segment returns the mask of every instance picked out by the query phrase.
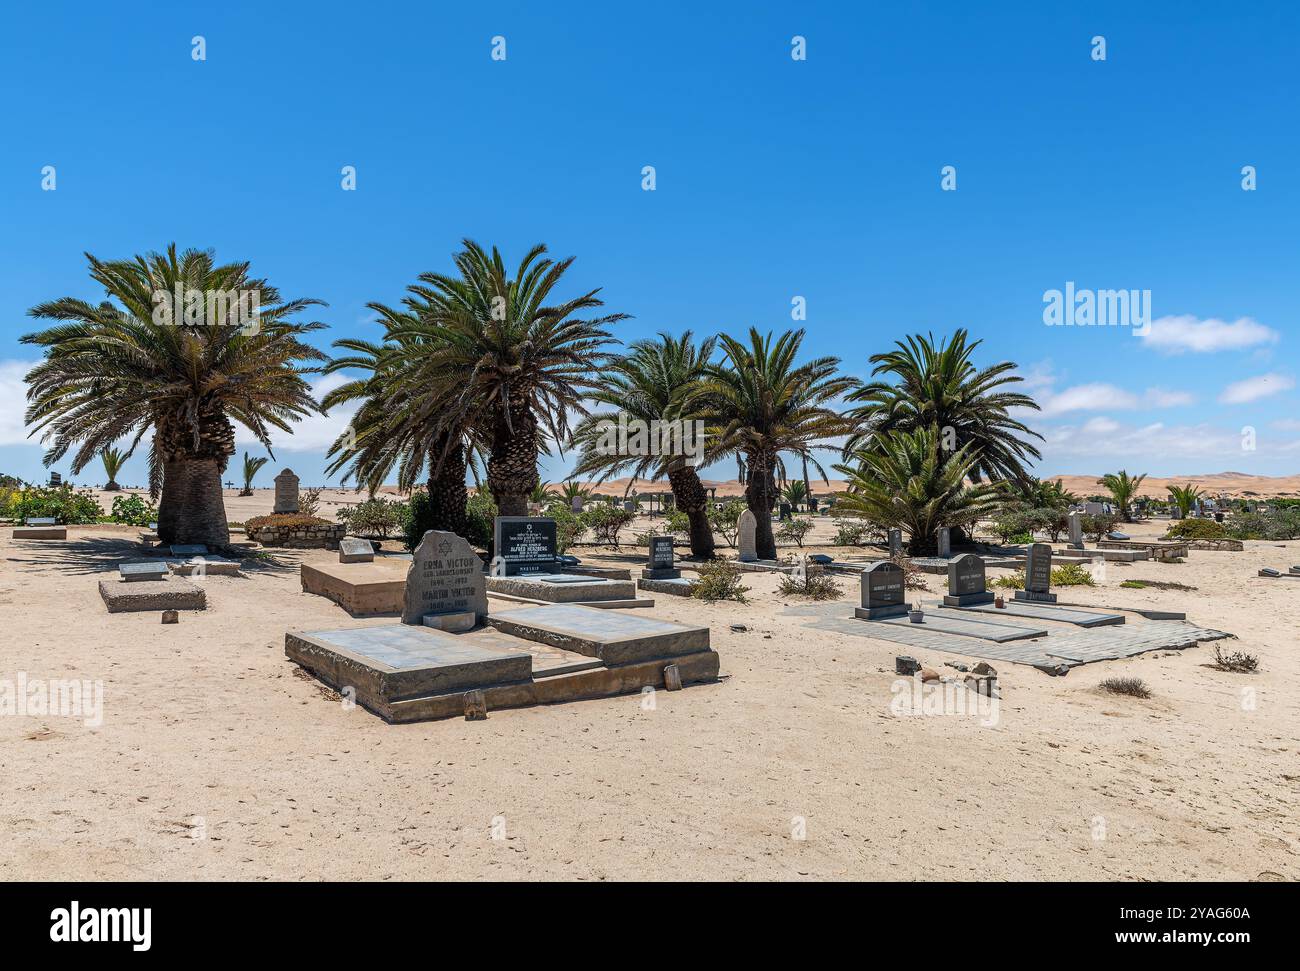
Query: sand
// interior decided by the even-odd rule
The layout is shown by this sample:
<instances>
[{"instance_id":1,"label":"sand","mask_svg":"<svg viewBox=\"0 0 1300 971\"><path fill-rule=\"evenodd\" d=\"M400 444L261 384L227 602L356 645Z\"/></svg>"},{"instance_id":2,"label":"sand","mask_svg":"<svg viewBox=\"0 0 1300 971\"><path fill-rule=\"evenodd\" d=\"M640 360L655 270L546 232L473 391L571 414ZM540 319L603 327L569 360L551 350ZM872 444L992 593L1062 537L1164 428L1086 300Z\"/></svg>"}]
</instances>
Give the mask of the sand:
<instances>
[{"instance_id":1,"label":"sand","mask_svg":"<svg viewBox=\"0 0 1300 971\"><path fill-rule=\"evenodd\" d=\"M1243 553L1193 552L1185 564L1110 565L1101 587L1062 589L1062 602L1185 610L1191 620L1239 635L1225 645L1260 656L1259 674L1229 674L1208 668L1212 646L1084 666L1059 679L1022 666L998 664L1003 697L997 726L963 715L899 718L889 712L898 644L810 630L770 574L748 576L753 603L712 605L661 595L651 614L710 626L723 665L721 682L658 695L652 711L636 696L492 713L486 722L443 721L394 727L339 700L283 657L285 630L369 625L299 588L298 563L336 558L326 551L281 552L242 578L206 578L210 608L163 627L156 613L107 615L96 580L130 551L137 529L74 526L66 542L16 542L0 530L0 677L101 679L105 688L103 725L51 715L0 716L0 879L142 879L399 880L422 879L726 880L885 879L1243 880L1300 878L1300 706L1298 702L1300 581L1256 579L1257 568L1300 563L1300 544L1247 543ZM1101 693L1097 682L1119 674L1142 677L1155 692L1147 701ZM1200 588L1194 592L1119 589L1127 577L1171 580ZM628 545L620 552L577 551L584 559L637 564L644 554ZM959 655L911 651L935 669ZM843 579L843 615L856 603L856 581ZM1254 689L1255 709L1243 711L1243 690ZM1150 537L1159 528L1140 524L1129 532ZM231 519L247 515L231 498Z\"/></svg>"}]
</instances>

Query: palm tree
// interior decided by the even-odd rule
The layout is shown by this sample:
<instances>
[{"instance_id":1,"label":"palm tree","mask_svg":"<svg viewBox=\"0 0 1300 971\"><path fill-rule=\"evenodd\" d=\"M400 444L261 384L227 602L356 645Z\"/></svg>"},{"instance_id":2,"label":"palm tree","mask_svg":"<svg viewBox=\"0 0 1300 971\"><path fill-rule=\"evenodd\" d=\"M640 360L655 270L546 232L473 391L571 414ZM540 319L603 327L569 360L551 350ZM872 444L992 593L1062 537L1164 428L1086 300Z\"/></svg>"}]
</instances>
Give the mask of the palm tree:
<instances>
[{"instance_id":1,"label":"palm tree","mask_svg":"<svg viewBox=\"0 0 1300 971\"><path fill-rule=\"evenodd\" d=\"M293 322L289 319L320 300L285 300L263 279L249 277L249 263L215 264L212 251L187 250L178 257L175 243L165 252L105 263L87 254L91 276L111 298L95 306L72 296L37 305L29 314L58 324L21 340L45 348L46 358L29 372L27 423L54 443L44 457L50 466L78 445L71 466L76 473L109 444L129 436L128 459L150 428L154 434L148 455L151 496L159 495L158 532L162 544L197 543L220 547L229 545L229 534L222 497L222 474L234 449L234 420L241 422L269 450L271 429L290 431L292 421L319 410L302 375L325 356L301 339L324 324ZM165 314L158 294L256 294L259 308L251 321L244 301L207 300L207 314L194 323L187 313Z\"/></svg>"},{"instance_id":2,"label":"palm tree","mask_svg":"<svg viewBox=\"0 0 1300 971\"><path fill-rule=\"evenodd\" d=\"M781 492L781 498L792 505L793 509L798 510L800 503L806 502L809 496L808 486L805 480L792 480Z\"/></svg>"},{"instance_id":3,"label":"palm tree","mask_svg":"<svg viewBox=\"0 0 1300 971\"><path fill-rule=\"evenodd\" d=\"M912 555L935 554L939 527L967 527L996 508L1003 488L991 483L966 483L977 461L969 444L950 454L944 451L939 433L933 428L922 427L909 432L898 431L876 437L870 448L862 447L850 457L857 463L834 466L848 481L850 493L837 500L836 507L884 526L902 528L909 533L909 551Z\"/></svg>"},{"instance_id":4,"label":"palm tree","mask_svg":"<svg viewBox=\"0 0 1300 971\"><path fill-rule=\"evenodd\" d=\"M968 342L967 330L958 329L951 340L935 345L933 336L908 336L906 343L896 342L896 350L870 356L874 375L889 375L894 382L875 381L858 386L846 399L859 405L848 413L857 428L845 446L845 455L874 447L875 440L894 431L911 431L928 426L939 430L940 444L948 453L967 447L974 461L970 472L975 482L983 479L1022 480L1026 479L1025 459L1041 457L1037 449L1022 436L1042 437L1009 415L1012 408L1039 410L1039 406L1027 395L1000 389L1024 380L1012 373L1016 364L1007 361L979 371L970 360L982 341Z\"/></svg>"},{"instance_id":5,"label":"palm tree","mask_svg":"<svg viewBox=\"0 0 1300 971\"><path fill-rule=\"evenodd\" d=\"M574 499L582 499L584 502L591 497L592 493L591 489L574 480L570 479L565 482L559 494L562 500L571 507Z\"/></svg>"},{"instance_id":6,"label":"palm tree","mask_svg":"<svg viewBox=\"0 0 1300 971\"><path fill-rule=\"evenodd\" d=\"M1124 522L1132 522L1131 511L1131 505L1146 474L1141 474L1131 478L1125 470L1121 470L1118 474L1113 473L1105 475L1097 482L1105 487L1114 500L1121 518Z\"/></svg>"},{"instance_id":7,"label":"palm tree","mask_svg":"<svg viewBox=\"0 0 1300 971\"><path fill-rule=\"evenodd\" d=\"M590 413L574 431L574 441L582 451L574 475L600 475L599 481L630 471L632 478L668 479L676 507L687 515L692 556L700 560L714 557L715 543L708 517L708 497L696 470L703 443L692 434L689 450L685 434L674 434L669 448L628 448L631 442L611 442L610 430L640 422L647 428L668 428L680 432L695 428L696 416L684 406L685 399L703 375L717 344L713 337L696 345L689 330L677 338L661 331L657 339L634 341L627 355L617 358L605 372L602 386L590 394L591 399L614 410Z\"/></svg>"},{"instance_id":8,"label":"palm tree","mask_svg":"<svg viewBox=\"0 0 1300 971\"><path fill-rule=\"evenodd\" d=\"M825 479L825 472L811 455L828 438L845 433L849 427L845 419L826 404L854 385L853 379L837 374L838 358L822 357L798 366L795 362L805 331L786 331L774 343L770 332L765 336L751 327L748 346L724 334L719 340L725 356L721 363L706 365L704 379L684 397L687 407L697 408L706 424L709 441L705 464L731 454L745 455L747 506L757 519L756 552L761 559L776 559L776 547L770 521L776 498L776 475L783 470L782 452L809 459Z\"/></svg>"},{"instance_id":9,"label":"palm tree","mask_svg":"<svg viewBox=\"0 0 1300 971\"><path fill-rule=\"evenodd\" d=\"M540 482L532 488L529 498L529 501L536 504L544 504L548 502L555 493L553 488L549 482Z\"/></svg>"},{"instance_id":10,"label":"palm tree","mask_svg":"<svg viewBox=\"0 0 1300 971\"><path fill-rule=\"evenodd\" d=\"M253 495L252 484L258 471L270 461L266 456L253 458L245 451L243 458L243 486L240 496L249 496Z\"/></svg>"},{"instance_id":11,"label":"palm tree","mask_svg":"<svg viewBox=\"0 0 1300 971\"><path fill-rule=\"evenodd\" d=\"M1178 510L1178 518L1183 519L1188 517L1193 507L1202 494L1201 490L1189 483L1183 486L1167 486L1171 501Z\"/></svg>"},{"instance_id":12,"label":"palm tree","mask_svg":"<svg viewBox=\"0 0 1300 971\"><path fill-rule=\"evenodd\" d=\"M120 491L121 487L115 479L125 462L126 454L119 449L111 447L105 447L100 455L107 478L103 491Z\"/></svg>"},{"instance_id":13,"label":"palm tree","mask_svg":"<svg viewBox=\"0 0 1300 971\"><path fill-rule=\"evenodd\" d=\"M480 426L487 453L487 484L502 515L526 515L529 495L539 480L538 463L545 435L558 444L567 440L570 413L585 414L581 401L584 392L598 388L607 355L601 349L612 340L605 326L627 318L622 313L582 320L574 315L603 306L595 290L554 305L546 303L574 259L542 259L547 249L539 244L527 253L512 276L495 247L490 255L478 244L465 239L463 251L455 255L458 276L423 273L405 303L419 323L389 335L400 341L408 337L421 341L410 373L427 392L422 404L433 424L452 431L472 421Z\"/></svg>"}]
</instances>

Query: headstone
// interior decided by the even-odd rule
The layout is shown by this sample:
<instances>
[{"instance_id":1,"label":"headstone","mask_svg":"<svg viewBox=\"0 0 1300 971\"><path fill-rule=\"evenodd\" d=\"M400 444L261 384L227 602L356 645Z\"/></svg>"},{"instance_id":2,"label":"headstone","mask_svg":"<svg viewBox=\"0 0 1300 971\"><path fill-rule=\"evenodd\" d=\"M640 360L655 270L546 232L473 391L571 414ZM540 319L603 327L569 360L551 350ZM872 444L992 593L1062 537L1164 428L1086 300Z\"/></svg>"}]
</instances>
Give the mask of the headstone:
<instances>
[{"instance_id":1,"label":"headstone","mask_svg":"<svg viewBox=\"0 0 1300 971\"><path fill-rule=\"evenodd\" d=\"M779 505L779 520L783 522L792 519L792 505L788 502L781 502Z\"/></svg>"},{"instance_id":2,"label":"headstone","mask_svg":"<svg viewBox=\"0 0 1300 971\"><path fill-rule=\"evenodd\" d=\"M1052 564L1052 547L1044 543L1034 543L1029 547L1025 573L1025 589L1015 591L1013 598L1019 600L1052 603L1056 602L1056 595L1050 593L1050 583Z\"/></svg>"},{"instance_id":3,"label":"headstone","mask_svg":"<svg viewBox=\"0 0 1300 971\"><path fill-rule=\"evenodd\" d=\"M339 563L351 563L374 562L374 549L372 543L368 540L357 538L344 538L339 545Z\"/></svg>"},{"instance_id":4,"label":"headstone","mask_svg":"<svg viewBox=\"0 0 1300 971\"><path fill-rule=\"evenodd\" d=\"M756 539L757 519L753 512L747 508L740 515L738 523L738 536L739 558L740 562L752 562L758 559L756 548Z\"/></svg>"},{"instance_id":5,"label":"headstone","mask_svg":"<svg viewBox=\"0 0 1300 971\"><path fill-rule=\"evenodd\" d=\"M864 619L873 619L903 615L909 611L904 599L904 575L901 567L889 560L874 561L861 575L861 607L855 609L855 616Z\"/></svg>"},{"instance_id":6,"label":"headstone","mask_svg":"<svg viewBox=\"0 0 1300 971\"><path fill-rule=\"evenodd\" d=\"M1102 503L1089 501L1084 504L1084 511L1086 515L1093 516L1099 516L1104 514L1104 507Z\"/></svg>"},{"instance_id":7,"label":"headstone","mask_svg":"<svg viewBox=\"0 0 1300 971\"><path fill-rule=\"evenodd\" d=\"M557 533L555 520L550 518L498 516L494 521L494 552L504 565L503 575L510 576L556 572Z\"/></svg>"},{"instance_id":8,"label":"headstone","mask_svg":"<svg viewBox=\"0 0 1300 971\"><path fill-rule=\"evenodd\" d=\"M177 624L179 621L179 614L177 609L167 609L162 612L161 623L164 624Z\"/></svg>"},{"instance_id":9,"label":"headstone","mask_svg":"<svg viewBox=\"0 0 1300 971\"><path fill-rule=\"evenodd\" d=\"M945 559L951 557L950 527L940 527L938 530L938 556Z\"/></svg>"},{"instance_id":10,"label":"headstone","mask_svg":"<svg viewBox=\"0 0 1300 971\"><path fill-rule=\"evenodd\" d=\"M299 510L299 477L287 468L274 478L275 487L274 514L297 514Z\"/></svg>"},{"instance_id":11,"label":"headstone","mask_svg":"<svg viewBox=\"0 0 1300 971\"><path fill-rule=\"evenodd\" d=\"M412 562L407 575L402 624L424 625L426 615L473 613L477 622L487 616L486 580L481 559L465 539L452 532L432 530L426 532L412 555Z\"/></svg>"},{"instance_id":12,"label":"headstone","mask_svg":"<svg viewBox=\"0 0 1300 971\"><path fill-rule=\"evenodd\" d=\"M669 664L664 669L664 677L665 689L669 691L675 691L683 689L679 664Z\"/></svg>"},{"instance_id":13,"label":"headstone","mask_svg":"<svg viewBox=\"0 0 1300 971\"><path fill-rule=\"evenodd\" d=\"M133 582L153 580L165 580L169 574L169 567L165 561L152 561L154 562L124 563L119 565L119 573L123 582Z\"/></svg>"},{"instance_id":14,"label":"headstone","mask_svg":"<svg viewBox=\"0 0 1300 971\"><path fill-rule=\"evenodd\" d=\"M948 565L948 593L944 598L944 604L951 606L967 606L994 602L994 595L986 590L986 571L983 559L976 554L966 553L953 558Z\"/></svg>"},{"instance_id":15,"label":"headstone","mask_svg":"<svg viewBox=\"0 0 1300 971\"><path fill-rule=\"evenodd\" d=\"M892 528L888 530L888 538L889 550L891 557L901 553L902 547L901 530L897 528Z\"/></svg>"},{"instance_id":16,"label":"headstone","mask_svg":"<svg viewBox=\"0 0 1300 971\"><path fill-rule=\"evenodd\" d=\"M466 721L478 721L488 719L485 693L480 689L473 689L463 694L464 710L464 716Z\"/></svg>"},{"instance_id":17,"label":"headstone","mask_svg":"<svg viewBox=\"0 0 1300 971\"><path fill-rule=\"evenodd\" d=\"M636 508L636 500L629 498L625 498L622 503L624 511L635 512Z\"/></svg>"},{"instance_id":18,"label":"headstone","mask_svg":"<svg viewBox=\"0 0 1300 971\"><path fill-rule=\"evenodd\" d=\"M650 536L649 541L649 550L646 568L642 572L642 578L647 579L675 579L680 577L680 571L675 568L674 551L674 541L672 536Z\"/></svg>"},{"instance_id":19,"label":"headstone","mask_svg":"<svg viewBox=\"0 0 1300 971\"><path fill-rule=\"evenodd\" d=\"M571 500L571 511L575 514L579 514L583 512L584 504L583 496L574 496Z\"/></svg>"},{"instance_id":20,"label":"headstone","mask_svg":"<svg viewBox=\"0 0 1300 971\"><path fill-rule=\"evenodd\" d=\"M49 482L49 487L54 488L60 487L62 484L61 474L57 472L51 472Z\"/></svg>"},{"instance_id":21,"label":"headstone","mask_svg":"<svg viewBox=\"0 0 1300 971\"><path fill-rule=\"evenodd\" d=\"M1072 548L1079 549L1084 549L1084 542L1082 524L1082 514L1077 510L1073 510L1068 515L1069 543Z\"/></svg>"}]
</instances>

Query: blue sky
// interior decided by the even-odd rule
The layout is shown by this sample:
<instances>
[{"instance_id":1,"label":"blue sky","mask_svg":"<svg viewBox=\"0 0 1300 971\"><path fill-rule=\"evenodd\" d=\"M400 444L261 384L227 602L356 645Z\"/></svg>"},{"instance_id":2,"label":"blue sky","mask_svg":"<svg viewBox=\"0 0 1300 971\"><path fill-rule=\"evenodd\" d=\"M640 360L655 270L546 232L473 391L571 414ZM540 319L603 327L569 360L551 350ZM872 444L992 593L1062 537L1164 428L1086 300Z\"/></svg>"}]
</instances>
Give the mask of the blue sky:
<instances>
[{"instance_id":1,"label":"blue sky","mask_svg":"<svg viewBox=\"0 0 1300 971\"><path fill-rule=\"evenodd\" d=\"M0 67L7 138L0 163L0 472L40 477L40 446L22 443L22 375L35 356L18 342L32 304L67 294L96 299L82 251L111 259L177 244L215 248L219 259L247 259L287 295L324 298L322 348L338 336L378 336L365 302L395 302L420 271L445 269L462 236L500 246L513 262L535 241L578 259L568 275L572 292L600 285L609 308L634 315L617 334L789 328L794 296L807 299L807 353L839 355L847 372L866 374L868 356L909 333L967 328L984 340L980 361L1015 360L1045 411L1029 421L1047 437L1040 473L1099 473L1121 467L1164 476L1232 470L1274 475L1300 472L1300 309L1295 292L1300 256L1300 93L1293 54L1300 18L1295 4L1079 3L410 4L175 4L127 16L100 5L9 5L0 17ZM1043 294L1070 281L1078 288L1150 290L1153 321L1143 338L1128 327L1046 327ZM324 482L322 446L348 419L344 412L306 422L275 453L310 483ZM123 482L144 482L143 456L129 463ZM356 166L357 190L341 190L342 166ZM957 190L941 190L942 167L955 166ZM1242 191L1243 165L1257 170L1257 190ZM42 191L42 167L55 166L57 189ZM656 167L656 191L641 189L644 165ZM794 36L806 37L806 60L791 59ZM544 478L563 479L568 463L552 460ZM206 39L206 61L191 59L194 36ZM493 37L505 37L506 60L491 59ZM1106 60L1093 60L1093 37L1105 37ZM705 476L734 477L732 463Z\"/></svg>"}]
</instances>

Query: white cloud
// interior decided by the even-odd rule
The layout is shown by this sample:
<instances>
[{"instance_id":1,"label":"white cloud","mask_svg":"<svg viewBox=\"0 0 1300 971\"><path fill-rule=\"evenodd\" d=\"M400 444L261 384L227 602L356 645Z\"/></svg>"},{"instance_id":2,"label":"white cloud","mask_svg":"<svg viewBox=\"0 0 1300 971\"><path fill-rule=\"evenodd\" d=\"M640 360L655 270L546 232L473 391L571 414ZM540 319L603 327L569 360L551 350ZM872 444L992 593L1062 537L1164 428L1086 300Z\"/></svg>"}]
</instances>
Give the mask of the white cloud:
<instances>
[{"instance_id":1,"label":"white cloud","mask_svg":"<svg viewBox=\"0 0 1300 971\"><path fill-rule=\"evenodd\" d=\"M1067 458L1094 458L1110 462L1131 457L1149 460L1157 457L1162 461L1178 458L1198 458L1212 461L1216 467L1228 467L1243 456L1242 438L1239 432L1200 424L1192 426L1171 426L1159 421L1140 426L1124 425L1106 417L1097 417L1081 425L1059 426L1043 429L1046 440L1041 449L1044 455L1042 466L1047 467Z\"/></svg>"},{"instance_id":2,"label":"white cloud","mask_svg":"<svg viewBox=\"0 0 1300 971\"><path fill-rule=\"evenodd\" d=\"M277 452L325 452L350 423L357 410L355 405L332 408L328 415L312 414L291 425L291 432L273 431L270 437L273 449ZM322 396L354 379L342 373L335 373L321 377L311 385L313 397L319 402ZM236 422L236 447L260 448L260 444L248 429Z\"/></svg>"},{"instance_id":3,"label":"white cloud","mask_svg":"<svg viewBox=\"0 0 1300 971\"><path fill-rule=\"evenodd\" d=\"M1145 332L1136 332L1138 337L1155 350L1165 354L1198 353L1210 353L1229 350L1240 350L1265 344L1275 344L1279 339L1278 332L1246 316L1230 322L1215 318L1201 320L1192 315L1162 316L1153 321Z\"/></svg>"},{"instance_id":4,"label":"white cloud","mask_svg":"<svg viewBox=\"0 0 1300 971\"><path fill-rule=\"evenodd\" d=\"M1225 404L1241 404L1253 402L1294 388L1296 383L1293 378L1279 373L1273 372L1241 380L1227 385L1219 396L1219 402Z\"/></svg>"},{"instance_id":5,"label":"white cloud","mask_svg":"<svg viewBox=\"0 0 1300 971\"><path fill-rule=\"evenodd\" d=\"M24 417L27 406L25 376L36 362L14 360L0 361L0 446L39 443L39 436L28 440Z\"/></svg>"},{"instance_id":6,"label":"white cloud","mask_svg":"<svg viewBox=\"0 0 1300 971\"><path fill-rule=\"evenodd\" d=\"M1066 388L1057 394L1048 389L1035 396L1042 409L1041 415L1048 417L1080 411L1121 410L1132 410L1175 407L1190 405L1196 400L1191 393L1157 388L1149 388L1139 394L1105 383L1089 383Z\"/></svg>"}]
</instances>

